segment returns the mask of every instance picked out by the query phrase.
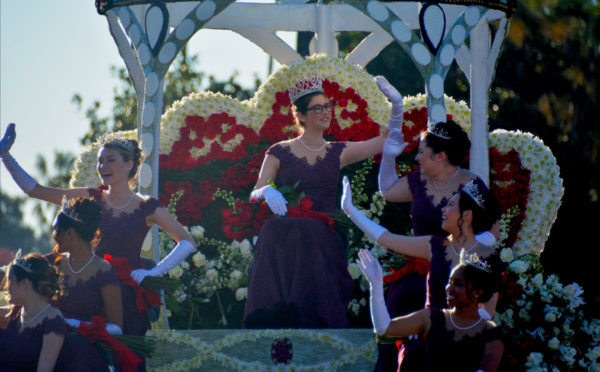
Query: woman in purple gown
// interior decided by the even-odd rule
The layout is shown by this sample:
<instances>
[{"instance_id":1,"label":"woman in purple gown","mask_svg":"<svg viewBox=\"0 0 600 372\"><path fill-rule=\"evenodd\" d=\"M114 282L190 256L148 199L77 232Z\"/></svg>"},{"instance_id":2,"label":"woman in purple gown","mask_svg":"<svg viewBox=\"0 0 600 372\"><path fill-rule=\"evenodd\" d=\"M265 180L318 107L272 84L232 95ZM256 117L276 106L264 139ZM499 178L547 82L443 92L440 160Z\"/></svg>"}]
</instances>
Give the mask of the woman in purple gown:
<instances>
[{"instance_id":1,"label":"woman in purple gown","mask_svg":"<svg viewBox=\"0 0 600 372\"><path fill-rule=\"evenodd\" d=\"M91 247L91 242L96 235L101 217L101 207L90 198L76 198L65 202L54 223L53 239L57 244L55 251L47 257L62 276L61 287L61 293L51 301L52 305L60 310L68 323L75 327L79 326L80 322L90 322L92 318L97 316L107 319L107 331L112 334L122 334L123 312L120 287L118 279L110 263L94 254Z\"/></svg>"},{"instance_id":2,"label":"woman in purple gown","mask_svg":"<svg viewBox=\"0 0 600 372\"><path fill-rule=\"evenodd\" d=\"M495 372L498 368L504 351L503 336L494 323L481 317L478 310L481 303L488 301L496 290L500 277L499 273L494 271L491 266L477 255L463 251L460 258L460 263L452 269L445 290L449 309L426 308L391 320L383 299L382 270L380 264L370 254L369 250L361 250L357 261L370 284L371 298L371 316L375 333L389 337L405 337L412 334L426 334L425 346L419 355L412 354L410 359L405 359L400 363L398 371L444 371L469 372L478 371Z\"/></svg>"},{"instance_id":3,"label":"woman in purple gown","mask_svg":"<svg viewBox=\"0 0 600 372\"><path fill-rule=\"evenodd\" d=\"M386 81L382 81L380 88L392 103L392 113L390 127L398 128L390 131L384 145L379 172L379 188L385 199L392 202L411 202L411 217L414 236L430 235L441 236L447 235L441 227L442 210L452 195L458 191L468 182L473 179L479 179L476 175L460 167L470 149L470 142L466 133L453 120L435 125L436 130L425 132L421 140L416 160L420 168L399 179L396 172L396 157L402 153L408 144L404 142L401 129L403 117L402 98L399 92ZM421 273L403 270L404 275L389 284L386 296L386 303L392 316L402 315L420 309L425 301L426 277L421 274L427 269L424 267ZM395 345L384 344L378 345L379 357L375 371L396 370L397 350ZM491 245L490 234L485 232L477 238L485 245ZM422 260L408 256L411 266L416 268L425 264Z\"/></svg>"},{"instance_id":4,"label":"woman in purple gown","mask_svg":"<svg viewBox=\"0 0 600 372\"><path fill-rule=\"evenodd\" d=\"M275 144L266 153L257 182L250 196L252 201L265 201L277 218L269 219L262 227L256 245L254 261L250 273L247 300L244 313L243 326L247 328L342 328L349 324L345 313L354 288L354 283L347 270L347 240L319 219L283 217L287 211L286 200L278 190L269 185L269 180L273 180L277 187L293 186L299 181L297 192L304 192L313 203L313 209L319 212L329 213L336 209L336 196L340 169L349 164L363 160L380 152L385 138L383 135L363 142L326 142L322 133L330 127L333 108L322 88L320 79L314 78L308 81L302 81L289 89L295 115L301 133L298 137Z\"/></svg>"},{"instance_id":5,"label":"woman in purple gown","mask_svg":"<svg viewBox=\"0 0 600 372\"><path fill-rule=\"evenodd\" d=\"M93 196L102 208L102 217L100 223L100 234L98 240L94 242L95 253L101 257L108 254L115 258L126 258L132 270L131 276L137 283L141 283L146 275L162 276L175 267L196 249L196 244L187 230L173 218L167 210L154 198L141 195L132 190L143 155L138 142L113 135L106 136L100 140L101 149L98 154L97 171L104 186L100 189L83 188L61 189L40 185L20 167L9 151L16 137L14 124L10 124L0 145L0 157L3 163L17 184L29 196L60 205L64 196L68 199ZM147 270L140 256L142 244L149 230L155 224L169 234L177 243L173 250L152 269ZM150 324L146 311L139 310L135 302L136 294L131 287L121 284L122 301L124 310L123 333L133 335L144 335Z\"/></svg>"},{"instance_id":6,"label":"woman in purple gown","mask_svg":"<svg viewBox=\"0 0 600 372\"><path fill-rule=\"evenodd\" d=\"M59 275L43 256L36 254L30 254L23 258L17 258L9 267L7 278L9 302L14 307L0 308L0 368L4 371L22 372L69 371L93 372L105 371L105 363L96 347L80 336L68 332L69 328L59 310L53 307L49 301L59 290Z\"/></svg>"}]
</instances>

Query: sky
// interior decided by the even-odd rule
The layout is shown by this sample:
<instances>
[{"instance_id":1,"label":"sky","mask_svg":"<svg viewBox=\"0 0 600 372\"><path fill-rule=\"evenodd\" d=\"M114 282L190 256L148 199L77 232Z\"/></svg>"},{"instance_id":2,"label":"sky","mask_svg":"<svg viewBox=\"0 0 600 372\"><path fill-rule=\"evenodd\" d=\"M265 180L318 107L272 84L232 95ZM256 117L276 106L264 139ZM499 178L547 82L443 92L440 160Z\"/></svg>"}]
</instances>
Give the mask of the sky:
<instances>
[{"instance_id":1,"label":"sky","mask_svg":"<svg viewBox=\"0 0 600 372\"><path fill-rule=\"evenodd\" d=\"M83 110L95 100L101 100L103 114L110 112L114 88L118 85L118 80L110 74L110 66L126 67L110 34L106 18L97 14L93 0L62 0L58 2L43 0L12 1L2 0L0 4L0 130L3 135L8 123L16 122L17 138L11 152L23 168L36 178L35 160L37 153L42 155L51 163L55 151L69 151L78 154L83 148L78 142L89 127L84 114L71 101L74 94L79 93L83 98ZM245 87L253 87L254 76L258 75L263 82L267 77L268 56L262 49L235 33L223 30L199 30L189 42L189 52L199 56L198 69L221 80L228 78L234 71L238 72L237 80ZM23 195L4 167L0 165L0 189L11 196ZM289 43L294 43L295 33L281 33L281 37ZM27 220L32 221L30 214L26 209ZM274 62L274 68L280 66Z\"/></svg>"}]
</instances>

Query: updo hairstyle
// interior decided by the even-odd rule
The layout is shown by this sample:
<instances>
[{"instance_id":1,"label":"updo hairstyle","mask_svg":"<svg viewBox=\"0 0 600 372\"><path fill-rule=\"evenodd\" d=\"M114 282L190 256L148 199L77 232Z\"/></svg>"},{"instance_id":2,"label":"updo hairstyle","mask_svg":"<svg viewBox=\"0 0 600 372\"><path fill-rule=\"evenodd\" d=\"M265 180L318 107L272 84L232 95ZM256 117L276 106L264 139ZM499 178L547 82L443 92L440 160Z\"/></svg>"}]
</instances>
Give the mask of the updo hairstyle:
<instances>
[{"instance_id":1,"label":"updo hairstyle","mask_svg":"<svg viewBox=\"0 0 600 372\"><path fill-rule=\"evenodd\" d=\"M446 122L440 122L435 124L435 128L447 134L451 138L447 139L435 135L428 131L423 134L422 140L425 141L425 145L431 148L433 153L436 154L443 152L447 155L448 160L450 164L457 166L461 165L465 159L470 149L471 145L468 136L456 122L449 120Z\"/></svg>"},{"instance_id":2,"label":"updo hairstyle","mask_svg":"<svg viewBox=\"0 0 600 372\"><path fill-rule=\"evenodd\" d=\"M49 300L56 295L60 288L59 282L60 276L55 267L49 263L45 257L38 253L30 253L23 258L15 260L10 266L8 277L12 280L16 280L16 282L20 282L25 279L30 280L35 291Z\"/></svg>"},{"instance_id":3,"label":"updo hairstyle","mask_svg":"<svg viewBox=\"0 0 600 372\"><path fill-rule=\"evenodd\" d=\"M320 95L326 96L324 92L317 91L315 92L309 93L300 97L293 102L293 107L294 112L298 112L306 116L308 106L313 97ZM296 125L303 129L305 124L299 120L297 116L295 116L296 120Z\"/></svg>"},{"instance_id":4,"label":"updo hairstyle","mask_svg":"<svg viewBox=\"0 0 600 372\"><path fill-rule=\"evenodd\" d=\"M458 206L461 214L467 210L472 210L472 228L475 235L489 230L500 217L500 209L499 204L496 198L480 179L474 179L472 182L476 184L479 192L483 199L482 207L476 203L474 199L466 192L462 188L459 194Z\"/></svg>"},{"instance_id":5,"label":"updo hairstyle","mask_svg":"<svg viewBox=\"0 0 600 372\"><path fill-rule=\"evenodd\" d=\"M122 157L125 162L133 161L133 166L128 176L129 180L135 178L143 160L143 152L137 140L123 139L117 139L103 143L102 147L108 149L114 149L118 151ZM128 149L130 148L124 144L127 143L131 146L132 150Z\"/></svg>"},{"instance_id":6,"label":"updo hairstyle","mask_svg":"<svg viewBox=\"0 0 600 372\"><path fill-rule=\"evenodd\" d=\"M59 231L72 227L75 231L85 242L90 243L96 236L99 227L101 216L101 207L91 198L80 197L70 200L66 211L64 206L57 216L55 224L55 228Z\"/></svg>"},{"instance_id":7,"label":"updo hairstyle","mask_svg":"<svg viewBox=\"0 0 600 372\"><path fill-rule=\"evenodd\" d=\"M481 270L467 263L460 263L452 270L454 271L460 268L463 268L463 272L465 284L469 298L473 299L471 296L473 290L477 289L482 290L482 295L475 299L480 303L484 303L490 300L493 294L499 290L500 284L500 276L497 272Z\"/></svg>"}]
</instances>

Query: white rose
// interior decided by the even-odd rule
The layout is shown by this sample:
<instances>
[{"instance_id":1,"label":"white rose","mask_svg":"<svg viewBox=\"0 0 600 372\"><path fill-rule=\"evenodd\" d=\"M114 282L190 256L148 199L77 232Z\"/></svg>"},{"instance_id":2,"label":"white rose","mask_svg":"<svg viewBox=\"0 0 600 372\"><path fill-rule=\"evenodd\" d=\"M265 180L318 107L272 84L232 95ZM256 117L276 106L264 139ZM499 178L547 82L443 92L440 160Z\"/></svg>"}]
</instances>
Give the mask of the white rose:
<instances>
[{"instance_id":1,"label":"white rose","mask_svg":"<svg viewBox=\"0 0 600 372\"><path fill-rule=\"evenodd\" d=\"M183 273L183 269L179 266L176 266L175 268L169 271L169 276L175 279L179 279Z\"/></svg>"},{"instance_id":2,"label":"white rose","mask_svg":"<svg viewBox=\"0 0 600 372\"><path fill-rule=\"evenodd\" d=\"M511 248L505 248L501 250L500 255L501 260L506 263L509 263L513 261L513 252Z\"/></svg>"},{"instance_id":3,"label":"white rose","mask_svg":"<svg viewBox=\"0 0 600 372\"><path fill-rule=\"evenodd\" d=\"M216 280L218 277L218 272L214 269L209 269L206 273L206 277L212 281L216 281Z\"/></svg>"},{"instance_id":4,"label":"white rose","mask_svg":"<svg viewBox=\"0 0 600 372\"><path fill-rule=\"evenodd\" d=\"M558 349L560 345L560 341L555 337L554 337L548 341L548 347L553 350L557 350Z\"/></svg>"},{"instance_id":5,"label":"white rose","mask_svg":"<svg viewBox=\"0 0 600 372\"><path fill-rule=\"evenodd\" d=\"M246 287L242 287L242 288L237 289L235 293L235 296L238 301L241 301L247 298L247 293L248 289Z\"/></svg>"},{"instance_id":6,"label":"white rose","mask_svg":"<svg viewBox=\"0 0 600 372\"><path fill-rule=\"evenodd\" d=\"M201 267L206 263L206 259L205 255L200 252L197 252L197 253L193 255L192 260L195 266L197 267Z\"/></svg>"},{"instance_id":7,"label":"white rose","mask_svg":"<svg viewBox=\"0 0 600 372\"><path fill-rule=\"evenodd\" d=\"M550 312L545 314L545 321L551 323L556 321L556 315L554 313Z\"/></svg>"},{"instance_id":8,"label":"white rose","mask_svg":"<svg viewBox=\"0 0 600 372\"><path fill-rule=\"evenodd\" d=\"M361 269L359 267L356 263L350 263L348 266L348 271L352 279L356 279L360 277L361 273Z\"/></svg>"},{"instance_id":9,"label":"white rose","mask_svg":"<svg viewBox=\"0 0 600 372\"><path fill-rule=\"evenodd\" d=\"M194 239L199 239L203 237L204 235L205 230L202 226L198 225L190 227L189 229L190 233Z\"/></svg>"},{"instance_id":10,"label":"white rose","mask_svg":"<svg viewBox=\"0 0 600 372\"><path fill-rule=\"evenodd\" d=\"M512 262L509 266L509 267L514 273L519 274L525 273L527 270L529 265L525 262L523 261L517 260Z\"/></svg>"},{"instance_id":11,"label":"white rose","mask_svg":"<svg viewBox=\"0 0 600 372\"><path fill-rule=\"evenodd\" d=\"M190 266L188 262L186 261L182 261L180 264L180 265L183 269L188 270Z\"/></svg>"},{"instance_id":12,"label":"white rose","mask_svg":"<svg viewBox=\"0 0 600 372\"><path fill-rule=\"evenodd\" d=\"M237 281L241 278L242 274L239 270L235 270L231 272L229 276L231 280L236 281Z\"/></svg>"}]
</instances>

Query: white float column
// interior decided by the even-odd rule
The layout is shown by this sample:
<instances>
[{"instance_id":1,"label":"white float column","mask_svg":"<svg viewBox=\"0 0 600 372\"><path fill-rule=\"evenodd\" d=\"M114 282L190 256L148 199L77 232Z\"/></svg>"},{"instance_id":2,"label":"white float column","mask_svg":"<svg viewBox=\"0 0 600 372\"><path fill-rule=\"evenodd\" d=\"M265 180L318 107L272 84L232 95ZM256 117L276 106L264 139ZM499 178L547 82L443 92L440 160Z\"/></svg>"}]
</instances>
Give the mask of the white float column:
<instances>
[{"instance_id":1,"label":"white float column","mask_svg":"<svg viewBox=\"0 0 600 372\"><path fill-rule=\"evenodd\" d=\"M488 138L488 115L489 85L488 58L490 50L490 32L486 17L482 18L471 32L471 70L470 74L471 78L470 101L471 99L471 137L470 170L477 175L489 186L489 161Z\"/></svg>"}]
</instances>

